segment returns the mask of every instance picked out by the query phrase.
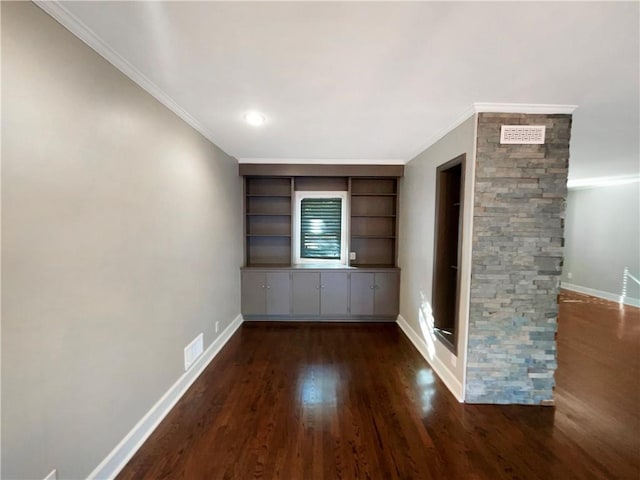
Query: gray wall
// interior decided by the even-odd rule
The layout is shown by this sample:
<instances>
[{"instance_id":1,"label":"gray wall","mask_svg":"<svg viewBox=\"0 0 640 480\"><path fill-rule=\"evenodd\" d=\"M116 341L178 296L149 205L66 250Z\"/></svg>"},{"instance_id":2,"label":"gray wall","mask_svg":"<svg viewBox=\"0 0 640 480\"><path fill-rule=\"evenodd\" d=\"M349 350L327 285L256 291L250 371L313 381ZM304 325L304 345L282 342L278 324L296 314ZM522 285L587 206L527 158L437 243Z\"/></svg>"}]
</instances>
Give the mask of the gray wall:
<instances>
[{"instance_id":1,"label":"gray wall","mask_svg":"<svg viewBox=\"0 0 640 480\"><path fill-rule=\"evenodd\" d=\"M200 332L204 332L205 348L214 340L214 321L220 321L220 332L239 314L239 268L241 264L241 184L236 162L191 128L33 4L2 2L2 478L39 479L56 467L60 478L84 478L113 448L183 372L183 347Z\"/></svg>"},{"instance_id":2,"label":"gray wall","mask_svg":"<svg viewBox=\"0 0 640 480\"><path fill-rule=\"evenodd\" d=\"M568 191L565 248L566 255L561 281L581 287L596 290L618 296L622 294L623 273L625 266L636 278L640 278L640 183ZM640 300L640 288L632 281L628 282L627 296ZM572 279L568 278L568 273L572 273Z\"/></svg>"},{"instance_id":3,"label":"gray wall","mask_svg":"<svg viewBox=\"0 0 640 480\"><path fill-rule=\"evenodd\" d=\"M460 400L464 383L469 289L471 237L471 217L472 213L476 115L468 119L406 165L405 174L401 181L400 197L399 265L401 269L401 295L400 314L414 331L427 345L431 364ZM431 309L434 242L436 167L462 154L466 153L464 222L462 234L463 250L461 269L460 322L458 336L458 356L454 356L434 335L432 329L433 321Z\"/></svg>"}]
</instances>

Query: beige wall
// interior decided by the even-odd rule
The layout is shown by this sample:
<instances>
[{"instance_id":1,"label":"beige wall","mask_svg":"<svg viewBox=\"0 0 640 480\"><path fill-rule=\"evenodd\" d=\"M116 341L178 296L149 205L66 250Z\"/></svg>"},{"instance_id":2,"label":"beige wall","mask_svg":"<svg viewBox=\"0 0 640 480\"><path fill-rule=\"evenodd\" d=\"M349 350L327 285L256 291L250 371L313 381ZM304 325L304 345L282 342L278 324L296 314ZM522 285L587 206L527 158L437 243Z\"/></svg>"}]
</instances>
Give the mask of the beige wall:
<instances>
[{"instance_id":1,"label":"beige wall","mask_svg":"<svg viewBox=\"0 0 640 480\"><path fill-rule=\"evenodd\" d=\"M463 396L464 374L466 359L466 346L468 315L471 240L471 228L473 204L473 184L476 114L468 119L406 165L401 185L399 248L399 265L402 269L400 313L402 317L426 345L430 364L460 400ZM436 167L466 152L464 218L462 235L463 253L461 268L460 322L458 336L458 351L457 358L435 338L429 326L431 310L435 214Z\"/></svg>"},{"instance_id":2,"label":"beige wall","mask_svg":"<svg viewBox=\"0 0 640 480\"><path fill-rule=\"evenodd\" d=\"M55 467L61 479L86 477L183 372L183 347L199 333L204 331L205 347L215 338L214 323L219 320L221 332L239 313L239 268L241 264L241 184L235 161L191 128L33 4L2 2L2 478L42 478Z\"/></svg>"}]
</instances>

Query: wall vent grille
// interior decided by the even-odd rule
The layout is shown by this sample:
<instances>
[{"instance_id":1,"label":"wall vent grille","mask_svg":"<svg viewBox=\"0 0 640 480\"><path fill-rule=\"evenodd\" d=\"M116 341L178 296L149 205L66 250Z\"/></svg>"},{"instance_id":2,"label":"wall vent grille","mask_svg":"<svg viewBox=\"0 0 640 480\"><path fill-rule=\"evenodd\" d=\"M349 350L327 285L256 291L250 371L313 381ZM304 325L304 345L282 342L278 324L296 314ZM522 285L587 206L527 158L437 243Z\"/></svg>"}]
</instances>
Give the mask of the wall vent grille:
<instances>
[{"instance_id":1,"label":"wall vent grille","mask_svg":"<svg viewBox=\"0 0 640 480\"><path fill-rule=\"evenodd\" d=\"M500 141L501 144L544 144L545 138L545 126L536 126L529 125L525 126L509 125L502 125Z\"/></svg>"},{"instance_id":2,"label":"wall vent grille","mask_svg":"<svg viewBox=\"0 0 640 480\"><path fill-rule=\"evenodd\" d=\"M191 366L202 353L203 351L203 335L201 332L184 350L184 363L185 371L189 369Z\"/></svg>"}]
</instances>

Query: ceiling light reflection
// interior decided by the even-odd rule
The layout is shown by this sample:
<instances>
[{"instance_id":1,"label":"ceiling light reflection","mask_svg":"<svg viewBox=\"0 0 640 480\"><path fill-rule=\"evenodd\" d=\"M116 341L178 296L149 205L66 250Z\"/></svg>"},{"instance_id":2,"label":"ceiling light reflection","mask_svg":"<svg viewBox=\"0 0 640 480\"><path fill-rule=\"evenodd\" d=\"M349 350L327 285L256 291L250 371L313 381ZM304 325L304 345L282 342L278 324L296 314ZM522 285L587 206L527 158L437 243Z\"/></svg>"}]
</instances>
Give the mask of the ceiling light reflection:
<instances>
[{"instance_id":1,"label":"ceiling light reflection","mask_svg":"<svg viewBox=\"0 0 640 480\"><path fill-rule=\"evenodd\" d=\"M299 379L300 396L303 406L316 405L336 405L337 401L337 389L338 375L334 368L323 365L313 365L302 368Z\"/></svg>"},{"instance_id":2,"label":"ceiling light reflection","mask_svg":"<svg viewBox=\"0 0 640 480\"><path fill-rule=\"evenodd\" d=\"M255 111L252 111L245 114L243 118L249 125L254 126L260 126L266 123L266 116L259 112Z\"/></svg>"},{"instance_id":3,"label":"ceiling light reflection","mask_svg":"<svg viewBox=\"0 0 640 480\"><path fill-rule=\"evenodd\" d=\"M436 391L434 386L435 378L432 370L428 369L422 369L417 372L416 381L420 392L419 394L421 403L421 407L423 414L426 414L432 410L432 400Z\"/></svg>"}]
</instances>

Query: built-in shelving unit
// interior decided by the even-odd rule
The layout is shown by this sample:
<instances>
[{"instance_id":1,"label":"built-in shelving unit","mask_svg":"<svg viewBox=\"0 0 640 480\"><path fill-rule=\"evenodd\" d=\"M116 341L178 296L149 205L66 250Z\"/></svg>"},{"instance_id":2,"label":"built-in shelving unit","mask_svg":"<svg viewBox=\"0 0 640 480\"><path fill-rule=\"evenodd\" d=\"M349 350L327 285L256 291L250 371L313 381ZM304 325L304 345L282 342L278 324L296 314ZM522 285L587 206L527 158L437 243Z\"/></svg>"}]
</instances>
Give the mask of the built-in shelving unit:
<instances>
[{"instance_id":1,"label":"built-in shelving unit","mask_svg":"<svg viewBox=\"0 0 640 480\"><path fill-rule=\"evenodd\" d=\"M245 176L245 266L250 267L281 267L291 266L292 259L293 219L293 200L295 191L347 191L349 195L349 252L355 253L355 259L349 262L349 266L367 268L392 268L396 266L397 249L398 182L396 177L270 176Z\"/></svg>"},{"instance_id":2,"label":"built-in shelving unit","mask_svg":"<svg viewBox=\"0 0 640 480\"><path fill-rule=\"evenodd\" d=\"M289 266L291 261L292 211L292 177L245 177L245 222L246 266Z\"/></svg>"},{"instance_id":3,"label":"built-in shelving unit","mask_svg":"<svg viewBox=\"0 0 640 480\"><path fill-rule=\"evenodd\" d=\"M397 214L398 210L397 193L397 178L352 178L350 186L351 203L350 252L356 253L356 259L350 262L352 266L377 268L382 267L393 267L396 263L397 239Z\"/></svg>"},{"instance_id":4,"label":"built-in shelving unit","mask_svg":"<svg viewBox=\"0 0 640 480\"><path fill-rule=\"evenodd\" d=\"M250 320L395 321L398 313L400 272L397 267L398 179L403 173L402 166L318 165L246 165L240 165L239 172L244 178L244 223L245 265L241 270L242 288L242 314ZM346 198L347 225L341 220L341 246L357 257L346 264L328 262L294 264L294 243L300 237L292 230L296 223L297 209L304 198L322 197L322 192L339 192L340 198ZM347 246L344 243L342 227L347 229ZM322 226L325 217L318 215L318 225Z\"/></svg>"}]
</instances>

